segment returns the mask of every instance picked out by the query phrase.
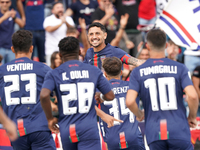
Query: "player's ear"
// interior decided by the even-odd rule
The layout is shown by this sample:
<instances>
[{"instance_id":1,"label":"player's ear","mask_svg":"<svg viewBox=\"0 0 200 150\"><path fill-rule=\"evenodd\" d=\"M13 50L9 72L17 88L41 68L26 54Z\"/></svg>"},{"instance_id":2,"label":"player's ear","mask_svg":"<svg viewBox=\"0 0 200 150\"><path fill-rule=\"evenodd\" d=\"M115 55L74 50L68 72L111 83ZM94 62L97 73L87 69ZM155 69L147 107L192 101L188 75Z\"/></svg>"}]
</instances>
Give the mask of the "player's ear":
<instances>
[{"instance_id":1,"label":"player's ear","mask_svg":"<svg viewBox=\"0 0 200 150\"><path fill-rule=\"evenodd\" d=\"M167 42L166 41L165 49L168 47L169 43Z\"/></svg>"},{"instance_id":2,"label":"player's ear","mask_svg":"<svg viewBox=\"0 0 200 150\"><path fill-rule=\"evenodd\" d=\"M62 55L59 51L59 55L61 59L62 57Z\"/></svg>"},{"instance_id":3,"label":"player's ear","mask_svg":"<svg viewBox=\"0 0 200 150\"><path fill-rule=\"evenodd\" d=\"M104 32L104 41L107 37L107 34L108 33Z\"/></svg>"},{"instance_id":4,"label":"player's ear","mask_svg":"<svg viewBox=\"0 0 200 150\"><path fill-rule=\"evenodd\" d=\"M103 73L106 78L108 77L106 72L104 71Z\"/></svg>"},{"instance_id":5,"label":"player's ear","mask_svg":"<svg viewBox=\"0 0 200 150\"><path fill-rule=\"evenodd\" d=\"M148 43L146 43L146 47L148 51L150 51L150 47Z\"/></svg>"},{"instance_id":6,"label":"player's ear","mask_svg":"<svg viewBox=\"0 0 200 150\"><path fill-rule=\"evenodd\" d=\"M11 49L14 54L15 52L13 45L12 47L11 45Z\"/></svg>"},{"instance_id":7,"label":"player's ear","mask_svg":"<svg viewBox=\"0 0 200 150\"><path fill-rule=\"evenodd\" d=\"M120 76L122 76L123 72L121 69Z\"/></svg>"},{"instance_id":8,"label":"player's ear","mask_svg":"<svg viewBox=\"0 0 200 150\"><path fill-rule=\"evenodd\" d=\"M32 45L29 50L30 53L33 53L33 45Z\"/></svg>"}]
</instances>

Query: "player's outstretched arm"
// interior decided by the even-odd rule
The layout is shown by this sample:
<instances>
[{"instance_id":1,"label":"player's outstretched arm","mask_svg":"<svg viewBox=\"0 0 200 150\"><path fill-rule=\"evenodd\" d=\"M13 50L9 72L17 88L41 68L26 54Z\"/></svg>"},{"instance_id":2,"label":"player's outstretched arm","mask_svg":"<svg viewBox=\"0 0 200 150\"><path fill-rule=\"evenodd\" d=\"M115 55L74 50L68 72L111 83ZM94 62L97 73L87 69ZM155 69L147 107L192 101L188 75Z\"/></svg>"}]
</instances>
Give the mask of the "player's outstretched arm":
<instances>
[{"instance_id":1,"label":"player's outstretched arm","mask_svg":"<svg viewBox=\"0 0 200 150\"><path fill-rule=\"evenodd\" d=\"M188 103L189 109L188 122L190 127L195 128L197 124L196 117L197 112L199 103L198 98L198 96L195 90L194 86L190 85L186 87L185 88L184 90L186 94L186 100Z\"/></svg>"},{"instance_id":2,"label":"player's outstretched arm","mask_svg":"<svg viewBox=\"0 0 200 150\"><path fill-rule=\"evenodd\" d=\"M131 65L138 67L138 66L142 65L145 61L146 60L141 60L134 57L130 57L128 60L128 64Z\"/></svg>"},{"instance_id":3,"label":"player's outstretched arm","mask_svg":"<svg viewBox=\"0 0 200 150\"><path fill-rule=\"evenodd\" d=\"M5 129L7 133L7 134L11 141L15 141L18 137L17 135L17 131L16 124L8 118L4 112L3 111L1 107L0 108L0 121L3 125L3 126Z\"/></svg>"},{"instance_id":4,"label":"player's outstretched arm","mask_svg":"<svg viewBox=\"0 0 200 150\"><path fill-rule=\"evenodd\" d=\"M109 128L114 126L114 121L119 121L117 122L123 123L123 120L119 120L115 118L114 117L107 114L100 109L96 106L95 107L95 108L97 115L98 116L105 122L107 123L108 127Z\"/></svg>"},{"instance_id":5,"label":"player's outstretched arm","mask_svg":"<svg viewBox=\"0 0 200 150\"><path fill-rule=\"evenodd\" d=\"M54 117L53 116L51 110L50 95L51 91L50 90L46 88L42 88L40 95L40 97L41 105L45 113L46 117L48 121L48 123L49 129L53 132L58 133L59 131L59 129L57 125L58 121L58 119Z\"/></svg>"},{"instance_id":6,"label":"player's outstretched arm","mask_svg":"<svg viewBox=\"0 0 200 150\"><path fill-rule=\"evenodd\" d=\"M129 89L126 96L126 105L131 111L132 112L134 113L137 118L138 121L142 121L144 118L144 111L140 110L138 107L137 102L136 104L136 99L138 95L138 93L134 90Z\"/></svg>"},{"instance_id":7,"label":"player's outstretched arm","mask_svg":"<svg viewBox=\"0 0 200 150\"><path fill-rule=\"evenodd\" d=\"M112 101L115 97L115 96L112 90L107 93L105 94L104 95L99 93L97 96L97 92L95 96L95 97L98 103L98 101L97 99L99 98L100 98L99 102L101 103L103 101Z\"/></svg>"}]
</instances>

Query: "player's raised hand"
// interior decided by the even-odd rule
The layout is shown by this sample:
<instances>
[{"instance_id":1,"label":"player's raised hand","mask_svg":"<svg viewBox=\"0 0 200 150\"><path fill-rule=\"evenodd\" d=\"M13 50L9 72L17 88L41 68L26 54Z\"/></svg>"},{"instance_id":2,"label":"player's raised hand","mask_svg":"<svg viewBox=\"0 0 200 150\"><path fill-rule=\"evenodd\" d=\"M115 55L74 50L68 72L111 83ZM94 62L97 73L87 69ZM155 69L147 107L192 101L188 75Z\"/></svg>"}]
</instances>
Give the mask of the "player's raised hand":
<instances>
[{"instance_id":1,"label":"player's raised hand","mask_svg":"<svg viewBox=\"0 0 200 150\"><path fill-rule=\"evenodd\" d=\"M197 122L196 118L188 116L188 119L187 117L189 125L191 128L195 128L197 126Z\"/></svg>"},{"instance_id":2,"label":"player's raised hand","mask_svg":"<svg viewBox=\"0 0 200 150\"><path fill-rule=\"evenodd\" d=\"M95 95L95 99L97 102L95 103L99 104L104 102L103 101L100 97L101 92L100 94L100 92L96 92Z\"/></svg>"},{"instance_id":3,"label":"player's raised hand","mask_svg":"<svg viewBox=\"0 0 200 150\"><path fill-rule=\"evenodd\" d=\"M58 123L58 119L54 117L55 118L53 118L49 120L48 121L48 126L51 131L57 133L59 133L59 128L57 124Z\"/></svg>"},{"instance_id":4,"label":"player's raised hand","mask_svg":"<svg viewBox=\"0 0 200 150\"><path fill-rule=\"evenodd\" d=\"M143 110L139 110L140 114L139 112L140 115L136 117L136 120L141 121L145 120L144 119L144 108Z\"/></svg>"}]
</instances>

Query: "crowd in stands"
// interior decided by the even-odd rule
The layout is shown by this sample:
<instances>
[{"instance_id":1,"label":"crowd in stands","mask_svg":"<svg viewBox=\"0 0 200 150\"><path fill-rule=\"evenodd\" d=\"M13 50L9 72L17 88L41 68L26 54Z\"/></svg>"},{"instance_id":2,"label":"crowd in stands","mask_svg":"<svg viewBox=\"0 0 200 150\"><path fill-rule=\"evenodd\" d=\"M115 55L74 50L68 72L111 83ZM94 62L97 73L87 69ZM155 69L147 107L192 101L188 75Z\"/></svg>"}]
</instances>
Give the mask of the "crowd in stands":
<instances>
[{"instance_id":1,"label":"crowd in stands","mask_svg":"<svg viewBox=\"0 0 200 150\"><path fill-rule=\"evenodd\" d=\"M154 25L158 16L156 0L0 0L0 65L9 62L15 58L14 54L11 50L12 43L11 39L14 32L18 30L29 30L33 35L33 44L34 50L32 58L33 60L45 63L53 69L57 68L62 63L59 54L59 49L58 44L61 39L68 36L73 36L79 40L80 48L79 60L83 62L87 51L91 46L88 40L88 28L91 23L98 22L105 26L107 34L106 43L110 43L111 46L116 46L120 48L130 55L142 59L147 60L150 56L145 44L146 40L145 39L146 31L140 31L138 27L142 25L143 26ZM200 100L200 55L199 51L190 51L175 44L172 40L168 39L168 46L165 52L167 58L183 63L184 63L191 73L193 83ZM131 71L136 67L132 65L123 65L123 70L122 79L128 82ZM50 99L52 100L51 105L54 115L58 115L57 99L55 95ZM200 116L200 107L199 107L197 116Z\"/></svg>"}]
</instances>

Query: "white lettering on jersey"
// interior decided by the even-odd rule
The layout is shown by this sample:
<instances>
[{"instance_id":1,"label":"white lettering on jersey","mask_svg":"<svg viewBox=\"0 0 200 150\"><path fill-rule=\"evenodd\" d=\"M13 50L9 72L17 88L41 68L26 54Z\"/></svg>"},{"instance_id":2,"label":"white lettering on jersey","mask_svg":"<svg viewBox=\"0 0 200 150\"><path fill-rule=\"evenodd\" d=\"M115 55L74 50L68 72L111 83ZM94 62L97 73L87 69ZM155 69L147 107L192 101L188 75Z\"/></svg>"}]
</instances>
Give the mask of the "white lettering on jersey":
<instances>
[{"instance_id":1,"label":"white lettering on jersey","mask_svg":"<svg viewBox=\"0 0 200 150\"><path fill-rule=\"evenodd\" d=\"M68 80L70 79L67 77L66 76L67 72L63 72L65 73L62 73L62 77L63 81Z\"/></svg>"},{"instance_id":2,"label":"white lettering on jersey","mask_svg":"<svg viewBox=\"0 0 200 150\"><path fill-rule=\"evenodd\" d=\"M128 87L129 86L123 86L125 87L120 87L114 88L112 89L115 95L116 94L127 93Z\"/></svg>"},{"instance_id":3,"label":"white lettering on jersey","mask_svg":"<svg viewBox=\"0 0 200 150\"><path fill-rule=\"evenodd\" d=\"M33 70L33 63L19 63L17 64L7 65L7 69L8 73L10 71L20 71L29 70Z\"/></svg>"},{"instance_id":4,"label":"white lettering on jersey","mask_svg":"<svg viewBox=\"0 0 200 150\"><path fill-rule=\"evenodd\" d=\"M168 73L173 74L177 74L177 66L163 65L155 65L157 66L148 67L140 69L140 76L142 77L144 75L157 74Z\"/></svg>"},{"instance_id":5,"label":"white lettering on jersey","mask_svg":"<svg viewBox=\"0 0 200 150\"><path fill-rule=\"evenodd\" d=\"M84 70L80 71L74 70L76 71L70 71L70 78L73 79L87 78L89 78L89 74L88 70Z\"/></svg>"}]
</instances>

